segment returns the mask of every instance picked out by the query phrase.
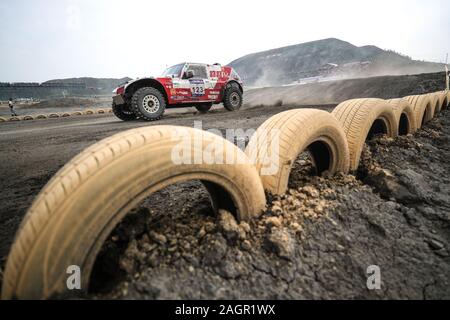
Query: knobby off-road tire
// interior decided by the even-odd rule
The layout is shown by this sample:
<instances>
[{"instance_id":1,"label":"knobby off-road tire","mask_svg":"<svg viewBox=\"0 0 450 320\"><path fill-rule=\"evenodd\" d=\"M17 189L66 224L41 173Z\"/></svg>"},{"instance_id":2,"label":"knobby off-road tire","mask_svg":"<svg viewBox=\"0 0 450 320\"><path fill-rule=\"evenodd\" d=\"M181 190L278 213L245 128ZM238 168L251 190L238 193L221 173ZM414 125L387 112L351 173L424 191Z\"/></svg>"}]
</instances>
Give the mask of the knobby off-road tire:
<instances>
[{"instance_id":1,"label":"knobby off-road tire","mask_svg":"<svg viewBox=\"0 0 450 320\"><path fill-rule=\"evenodd\" d=\"M212 107L212 103L203 103L205 104L200 104L195 106L195 107L199 113L207 113Z\"/></svg>"},{"instance_id":2,"label":"knobby off-road tire","mask_svg":"<svg viewBox=\"0 0 450 320\"><path fill-rule=\"evenodd\" d=\"M241 108L243 101L243 96L241 91L239 87L236 83L230 83L232 84L228 84L224 92L223 100L223 104L225 108L229 111L235 111Z\"/></svg>"},{"instance_id":3,"label":"knobby off-road tire","mask_svg":"<svg viewBox=\"0 0 450 320\"><path fill-rule=\"evenodd\" d=\"M404 97L404 99L408 100L414 111L416 119L416 125L417 129L421 129L422 125L432 119L434 113L433 108L432 101L428 95L416 95Z\"/></svg>"},{"instance_id":4,"label":"knobby off-road tire","mask_svg":"<svg viewBox=\"0 0 450 320\"><path fill-rule=\"evenodd\" d=\"M75 290L67 292L67 266L76 265L81 268L82 290L87 290L90 273L96 257L104 241L121 219L134 207L149 195L172 184L190 180L201 180L210 192L215 193L214 209L232 209L225 196L229 195L236 209L237 218L248 220L261 214L265 207L265 195L256 169L242 151L231 143L214 134L191 128L170 126L153 126L129 130L107 138L86 149L63 167L42 190L27 213L16 235L4 272L2 299L29 298L35 299L70 296ZM183 156L192 161L195 155L215 147L216 153L234 157L239 164L175 164L172 155L183 140L190 146L194 138L199 138Z\"/></svg>"},{"instance_id":5,"label":"knobby off-road tire","mask_svg":"<svg viewBox=\"0 0 450 320\"><path fill-rule=\"evenodd\" d=\"M397 135L403 135L410 134L414 133L417 129L416 124L415 114L411 106L407 100L401 98L397 99L386 100L392 107L396 120L398 130Z\"/></svg>"},{"instance_id":6,"label":"knobby off-road tire","mask_svg":"<svg viewBox=\"0 0 450 320\"><path fill-rule=\"evenodd\" d=\"M166 106L166 101L162 93L158 89L151 87L144 87L137 90L133 95L131 102L131 109L137 118L149 121L154 121L159 120L162 116L165 110Z\"/></svg>"},{"instance_id":7,"label":"knobby off-road tire","mask_svg":"<svg viewBox=\"0 0 450 320\"><path fill-rule=\"evenodd\" d=\"M133 111L132 111L125 105L116 105L114 102L112 105L112 111L115 116L121 120L126 121L136 120L136 116Z\"/></svg>"},{"instance_id":8,"label":"knobby off-road tire","mask_svg":"<svg viewBox=\"0 0 450 320\"><path fill-rule=\"evenodd\" d=\"M309 152L319 174L327 170L330 174L337 172L348 172L349 166L349 151L344 133L338 122L330 113L315 109L294 109L277 114L265 121L251 138L245 151L247 155L256 165L265 189L273 194L282 194L286 192L292 167L299 154L305 151Z\"/></svg>"},{"instance_id":9,"label":"knobby off-road tire","mask_svg":"<svg viewBox=\"0 0 450 320\"><path fill-rule=\"evenodd\" d=\"M384 100L378 99L369 99L355 99L346 101L338 105L332 112L332 113L340 123L346 136L348 144L350 156L350 170L355 171L358 167L362 149L367 138L369 138L374 134L385 133L390 137L394 137L398 131L397 126L397 122L391 105Z\"/></svg>"}]
</instances>

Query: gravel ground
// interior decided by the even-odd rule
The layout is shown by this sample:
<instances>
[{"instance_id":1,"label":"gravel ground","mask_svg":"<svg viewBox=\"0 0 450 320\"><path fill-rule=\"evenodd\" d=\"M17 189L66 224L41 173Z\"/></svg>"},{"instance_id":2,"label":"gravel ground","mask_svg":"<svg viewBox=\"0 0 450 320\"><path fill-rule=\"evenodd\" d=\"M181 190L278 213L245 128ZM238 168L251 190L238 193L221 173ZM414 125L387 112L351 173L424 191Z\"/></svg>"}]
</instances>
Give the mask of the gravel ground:
<instances>
[{"instance_id":1,"label":"gravel ground","mask_svg":"<svg viewBox=\"0 0 450 320\"><path fill-rule=\"evenodd\" d=\"M104 246L93 272L91 292L86 298L146 298L151 299L214 298L365 299L415 299L450 298L449 278L450 163L450 112L446 111L414 135L392 139L380 137L368 143L364 151L360 168L355 175L340 175L332 177L315 177L306 154L300 157L290 180L290 191L282 197L268 196L269 204L264 216L250 224L236 222L231 214L224 212L213 215L207 193L198 181L171 186L153 195L141 204L118 226ZM128 129L152 124L136 121L122 122L109 115L94 115L51 120L4 123L0 124L0 202L0 283L3 268L15 231L34 198L56 171L87 146L115 133ZM200 120L204 129L254 129L273 114L296 107L283 105L244 109L233 113L217 110L205 115L189 112L169 114L156 124L193 126L194 122ZM381 290L367 290L367 269L368 265L379 265L381 272ZM333 105L315 107L331 111Z\"/></svg>"},{"instance_id":2,"label":"gravel ground","mask_svg":"<svg viewBox=\"0 0 450 320\"><path fill-rule=\"evenodd\" d=\"M450 111L434 119L416 134L397 138L378 137L367 144L363 153L361 166L355 175L340 175L325 178L314 176L308 157L302 154L292 174L288 194L277 197L269 196L270 203L262 218L250 223L238 223L230 213L222 211L216 216L212 213L207 194L199 183L187 183L169 188L155 194L143 203L115 230L105 246L95 268L91 298L160 299L421 299L450 299L450 262L448 244L450 240L450 165L447 160L450 155ZM367 290L367 268L370 264L379 266L381 273L381 290Z\"/></svg>"}]
</instances>

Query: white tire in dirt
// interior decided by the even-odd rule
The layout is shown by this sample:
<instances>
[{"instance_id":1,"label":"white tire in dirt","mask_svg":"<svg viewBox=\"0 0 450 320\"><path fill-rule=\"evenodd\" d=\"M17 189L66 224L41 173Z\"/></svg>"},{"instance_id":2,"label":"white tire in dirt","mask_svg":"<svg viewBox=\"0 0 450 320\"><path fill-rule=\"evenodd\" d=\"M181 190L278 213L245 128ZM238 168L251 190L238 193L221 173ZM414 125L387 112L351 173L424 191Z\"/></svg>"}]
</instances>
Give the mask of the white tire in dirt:
<instances>
[{"instance_id":1,"label":"white tire in dirt","mask_svg":"<svg viewBox=\"0 0 450 320\"><path fill-rule=\"evenodd\" d=\"M432 93L432 94L437 96L439 101L439 108L434 112L436 113L446 109L448 104L448 102L447 93L444 91L440 91L438 92Z\"/></svg>"},{"instance_id":2,"label":"white tire in dirt","mask_svg":"<svg viewBox=\"0 0 450 320\"><path fill-rule=\"evenodd\" d=\"M38 114L40 115L36 116L36 119L47 119L47 115L43 114Z\"/></svg>"},{"instance_id":3,"label":"white tire in dirt","mask_svg":"<svg viewBox=\"0 0 450 320\"><path fill-rule=\"evenodd\" d=\"M421 125L432 119L434 112L432 102L428 95L414 95L410 96L404 97L410 104L414 111L416 119L416 128L419 129L423 126Z\"/></svg>"},{"instance_id":4,"label":"white tire in dirt","mask_svg":"<svg viewBox=\"0 0 450 320\"><path fill-rule=\"evenodd\" d=\"M298 156L305 151L309 152L319 174L325 171L330 173L341 172L347 172L349 168L349 152L344 133L337 120L328 112L315 109L294 109L277 114L265 121L251 138L245 151L247 155L256 165L265 189L273 194L283 194L287 190L290 173L293 165Z\"/></svg>"},{"instance_id":5,"label":"white tire in dirt","mask_svg":"<svg viewBox=\"0 0 450 320\"><path fill-rule=\"evenodd\" d=\"M398 132L397 134L400 135L412 134L417 130L416 125L416 121L414 112L411 106L407 100L401 98L397 99L386 100L391 105L394 112L397 124Z\"/></svg>"},{"instance_id":6,"label":"white tire in dirt","mask_svg":"<svg viewBox=\"0 0 450 320\"><path fill-rule=\"evenodd\" d=\"M68 291L66 285L68 265L78 265L82 271L81 285L83 290L87 290L92 267L102 244L117 224L129 211L149 195L172 184L190 180L201 180L212 195L214 209L234 210L238 218L246 220L259 216L265 208L265 194L255 167L249 161L243 151L224 139L214 134L191 128L170 126L153 126L129 130L115 135L101 141L88 148L65 165L49 182L40 193L27 213L17 233L8 258L3 278L2 299L38 299L68 296L74 293ZM193 161L194 156L214 147L217 153L236 158L239 164L174 164L172 152L186 138L199 138L185 156Z\"/></svg>"},{"instance_id":7,"label":"white tire in dirt","mask_svg":"<svg viewBox=\"0 0 450 320\"><path fill-rule=\"evenodd\" d=\"M440 110L440 101L439 96L433 93L428 93L430 94L426 94L429 98L431 102L432 108L432 118L436 116L437 112L438 114Z\"/></svg>"},{"instance_id":8,"label":"white tire in dirt","mask_svg":"<svg viewBox=\"0 0 450 320\"><path fill-rule=\"evenodd\" d=\"M338 105L332 112L332 113L340 123L346 136L348 144L350 156L350 170L355 171L358 167L362 149L367 138L374 134L382 133L386 134L390 137L394 137L398 131L397 126L397 122L391 105L384 100L380 99L367 98L365 99L356 99L345 101Z\"/></svg>"},{"instance_id":9,"label":"white tire in dirt","mask_svg":"<svg viewBox=\"0 0 450 320\"><path fill-rule=\"evenodd\" d=\"M0 122L5 122L8 120L6 118L0 117Z\"/></svg>"}]
</instances>

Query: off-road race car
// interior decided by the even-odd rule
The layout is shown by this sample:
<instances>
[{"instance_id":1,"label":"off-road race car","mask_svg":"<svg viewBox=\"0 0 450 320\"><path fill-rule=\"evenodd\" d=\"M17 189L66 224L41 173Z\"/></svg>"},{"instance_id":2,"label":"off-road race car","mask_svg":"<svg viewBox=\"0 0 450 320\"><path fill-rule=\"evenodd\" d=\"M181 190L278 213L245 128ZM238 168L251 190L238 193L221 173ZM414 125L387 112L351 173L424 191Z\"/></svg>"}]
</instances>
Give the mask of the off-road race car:
<instances>
[{"instance_id":1,"label":"off-road race car","mask_svg":"<svg viewBox=\"0 0 450 320\"><path fill-rule=\"evenodd\" d=\"M175 107L195 107L200 113L206 113L215 104L223 103L224 107L230 111L238 110L242 106L243 96L243 85L240 77L233 68L217 64L181 63L168 68L163 73L161 77L155 78L151 77L132 80L114 90L113 104L112 108L115 115L122 120L128 120L141 119L150 121L160 119L166 108Z\"/></svg>"}]
</instances>

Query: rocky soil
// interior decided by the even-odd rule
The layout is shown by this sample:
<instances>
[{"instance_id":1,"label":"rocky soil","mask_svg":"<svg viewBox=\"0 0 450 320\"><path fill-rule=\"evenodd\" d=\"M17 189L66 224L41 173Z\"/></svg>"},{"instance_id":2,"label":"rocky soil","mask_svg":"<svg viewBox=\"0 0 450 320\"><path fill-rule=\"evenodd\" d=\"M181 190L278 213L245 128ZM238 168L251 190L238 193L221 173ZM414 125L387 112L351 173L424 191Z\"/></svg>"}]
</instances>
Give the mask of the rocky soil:
<instances>
[{"instance_id":1,"label":"rocky soil","mask_svg":"<svg viewBox=\"0 0 450 320\"><path fill-rule=\"evenodd\" d=\"M198 181L170 187L153 195L134 210L115 230L103 248L93 272L91 294L86 298L212 299L450 299L450 260L449 256L450 230L450 111L431 121L415 134L396 138L377 137L366 144L359 170L353 175L339 175L332 177L319 177L312 174L311 163L304 154L299 158L291 176L289 190L286 195L275 197L268 195L269 205L261 218L249 223L238 223L230 213L221 210L218 215L213 215L207 193ZM367 289L367 268L371 265L379 265L381 273L381 290Z\"/></svg>"}]
</instances>

